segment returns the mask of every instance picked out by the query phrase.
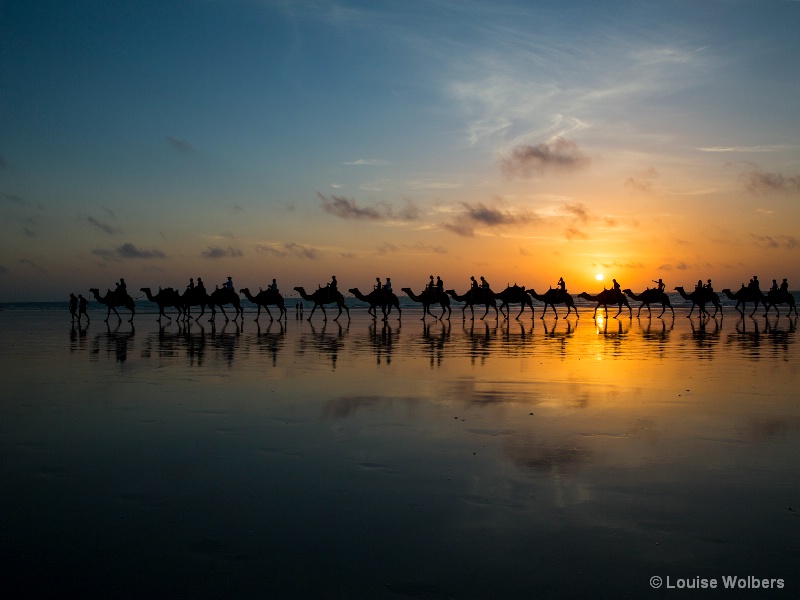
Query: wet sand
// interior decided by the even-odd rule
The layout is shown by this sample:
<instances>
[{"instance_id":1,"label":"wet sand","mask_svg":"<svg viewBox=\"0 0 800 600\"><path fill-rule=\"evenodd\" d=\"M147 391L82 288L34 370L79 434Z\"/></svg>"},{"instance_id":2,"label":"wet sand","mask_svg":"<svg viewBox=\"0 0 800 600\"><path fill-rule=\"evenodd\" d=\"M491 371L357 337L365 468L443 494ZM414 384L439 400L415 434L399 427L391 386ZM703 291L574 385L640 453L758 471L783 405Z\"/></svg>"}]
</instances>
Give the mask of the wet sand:
<instances>
[{"instance_id":1,"label":"wet sand","mask_svg":"<svg viewBox=\"0 0 800 600\"><path fill-rule=\"evenodd\" d=\"M421 311L405 310L402 322L374 323L361 308L348 321L297 320L291 309L287 323L229 323L158 326L154 314L137 314L135 324L106 325L96 310L87 328L71 327L66 312L0 311L0 380L4 392L0 414L0 527L2 571L0 598L50 597L333 598L533 598L796 597L799 589L800 529L800 366L795 317L741 318L734 313L702 322L679 308L675 318L592 319L585 307L579 319L534 318L463 321L457 309L449 323L420 319ZM782 579L782 589L723 589L724 576ZM720 590L665 589L669 580L717 579ZM651 588L652 576L662 576L662 589Z\"/></svg>"}]
</instances>

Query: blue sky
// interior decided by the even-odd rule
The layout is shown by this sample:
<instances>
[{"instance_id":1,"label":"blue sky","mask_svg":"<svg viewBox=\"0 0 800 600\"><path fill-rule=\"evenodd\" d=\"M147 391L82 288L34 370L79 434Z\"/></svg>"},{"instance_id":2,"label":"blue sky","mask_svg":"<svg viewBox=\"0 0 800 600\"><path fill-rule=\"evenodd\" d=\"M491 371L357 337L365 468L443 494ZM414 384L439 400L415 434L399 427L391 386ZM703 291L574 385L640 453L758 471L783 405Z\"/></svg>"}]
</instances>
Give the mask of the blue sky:
<instances>
[{"instance_id":1,"label":"blue sky","mask_svg":"<svg viewBox=\"0 0 800 600\"><path fill-rule=\"evenodd\" d=\"M369 286L376 276L391 276L398 286L420 287L433 270L460 291L471 274L484 274L497 288L510 281L545 289L563 275L574 292L589 290L598 272L640 289L659 276L677 286L714 276L718 287L736 287L755 273L800 282L800 141L800 1L590 2L368 2L166 1L156 2L1 2L0 20L0 301L57 299L125 278L132 287L184 286L190 276L219 283L228 275L253 289L277 277L283 289L325 283L334 272L343 286Z\"/></svg>"}]
</instances>

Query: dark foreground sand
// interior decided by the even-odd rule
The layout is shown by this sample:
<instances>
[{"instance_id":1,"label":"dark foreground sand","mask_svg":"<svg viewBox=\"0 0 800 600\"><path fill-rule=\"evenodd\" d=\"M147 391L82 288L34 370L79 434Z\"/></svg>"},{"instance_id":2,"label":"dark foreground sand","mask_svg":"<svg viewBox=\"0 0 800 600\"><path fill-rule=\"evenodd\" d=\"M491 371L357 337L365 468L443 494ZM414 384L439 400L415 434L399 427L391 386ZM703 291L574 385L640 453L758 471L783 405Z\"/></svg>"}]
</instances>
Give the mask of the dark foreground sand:
<instances>
[{"instance_id":1,"label":"dark foreground sand","mask_svg":"<svg viewBox=\"0 0 800 600\"><path fill-rule=\"evenodd\" d=\"M160 327L151 313L109 328L97 312L88 328L73 328L62 312L0 312L0 561L0 598L52 597L159 598L794 598L800 594L800 352L796 343L796 318L740 318L734 314L702 323L695 317L592 320L590 310L577 319L462 321L459 310L449 323L419 321L419 310L382 326L355 310L350 324L290 319L284 326L252 323ZM724 577L742 577L746 587L730 591ZM702 585L702 580L718 589L670 589L667 585ZM661 577L662 588L651 587L653 576Z\"/></svg>"}]
</instances>

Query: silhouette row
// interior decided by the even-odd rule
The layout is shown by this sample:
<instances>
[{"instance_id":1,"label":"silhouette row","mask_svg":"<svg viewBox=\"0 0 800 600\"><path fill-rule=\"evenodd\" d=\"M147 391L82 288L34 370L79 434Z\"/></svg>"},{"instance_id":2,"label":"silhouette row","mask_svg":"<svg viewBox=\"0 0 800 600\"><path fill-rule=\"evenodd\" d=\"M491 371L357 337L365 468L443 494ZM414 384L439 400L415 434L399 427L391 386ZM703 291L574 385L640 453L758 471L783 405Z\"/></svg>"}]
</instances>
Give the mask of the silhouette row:
<instances>
[{"instance_id":1,"label":"silhouette row","mask_svg":"<svg viewBox=\"0 0 800 600\"><path fill-rule=\"evenodd\" d=\"M423 305L423 320L428 316L436 319L451 318L451 300L462 303L462 319L468 307L474 320L475 306L484 307L483 320L493 308L497 317L509 318L511 305L520 304L519 320L527 306L534 317L533 299L545 305L540 319L545 317L549 306L558 319L557 305L565 305L568 318L573 312L579 318L573 297L568 292L562 278L556 286L539 295L535 289L513 284L498 292L494 292L482 276L480 285L472 277L472 287L462 295L451 289L445 290L441 278L431 279L420 294L407 287L400 288L413 301ZM150 287L139 288L145 297L159 307L159 318L172 319L164 310L170 307L178 312L178 320L200 319L208 308L211 312L210 320L214 322L218 309L227 322L230 318L224 307L233 307L233 320L244 318L241 296L257 306L256 322L260 319L262 307L271 320L275 320L269 306L278 307L278 320L287 318L285 303L274 279L271 285L253 295L247 287L236 292L229 276L227 281L208 294L200 278L196 284L191 280L184 293L172 288L160 288L154 295ZM594 319L601 307L608 316L608 306L618 306L617 317L625 307L633 317L629 298L640 303L637 314L644 308L652 315L651 305L661 306L660 319L668 308L674 318L674 311L662 280L658 279L656 288L649 288L638 294L629 289L624 289L613 279L613 287L594 294L581 292L577 297L596 304L593 314ZM743 316L748 302L753 304L752 316L761 304L766 308L766 315L773 308L780 317L779 306L785 304L797 315L795 302L785 279L780 287L773 279L773 287L766 293L761 292L757 277L753 277L748 285L733 293L729 288L721 291L726 297L736 302L735 309ZM386 320L394 308L400 319L402 314L399 300L392 290L390 279L384 284L378 279L374 289L365 294L355 287L348 290L353 297L369 306L368 313L377 320L377 308L382 310L382 320ZM309 293L302 287L293 288L303 300L313 304L308 320L320 309L327 321L326 305L334 305L338 310L337 321L344 311L350 318L349 309L334 277L331 282ZM682 298L691 302L690 318L697 307L701 316L713 316L722 310L720 299L708 280L707 285L700 281L690 293L682 285L674 288ZM123 278L114 289L101 296L97 287L89 289L94 299L107 307L107 322L112 312L121 320L117 308L130 310L132 322L136 309L135 301L128 292ZM88 301L81 295L70 294L70 310L73 319L89 318L86 308ZM430 309L436 306L441 307L441 315L434 315ZM196 317L191 316L193 307L201 310ZM715 307L712 315L705 308L709 305Z\"/></svg>"}]
</instances>

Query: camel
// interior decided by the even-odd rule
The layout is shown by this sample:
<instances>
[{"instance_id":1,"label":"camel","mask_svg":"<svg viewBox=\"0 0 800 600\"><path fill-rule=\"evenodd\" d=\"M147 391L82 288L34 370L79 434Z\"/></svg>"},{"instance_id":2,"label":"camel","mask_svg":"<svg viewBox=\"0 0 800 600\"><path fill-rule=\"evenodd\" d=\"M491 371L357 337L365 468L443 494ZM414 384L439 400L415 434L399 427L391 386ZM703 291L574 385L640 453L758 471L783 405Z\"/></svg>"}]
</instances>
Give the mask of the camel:
<instances>
[{"instance_id":1,"label":"camel","mask_svg":"<svg viewBox=\"0 0 800 600\"><path fill-rule=\"evenodd\" d=\"M779 317L780 315L778 305L781 304L788 304L790 308L787 316L790 316L792 311L794 311L796 316L798 315L794 297L787 291L777 289L768 291L763 301L763 302L766 307L765 317L769 314L770 308L774 306Z\"/></svg>"},{"instance_id":2,"label":"camel","mask_svg":"<svg viewBox=\"0 0 800 600\"><path fill-rule=\"evenodd\" d=\"M520 287L515 284L513 286L509 286L501 292L495 294L496 298L501 299L501 305L498 310L508 319L509 313L508 307L512 304L520 303L521 307L520 313L516 317L517 320L523 313L526 305L530 307L532 314L532 319L535 315L534 308L532 303L532 299L526 291L524 286ZM503 313L504 306L506 309L506 313Z\"/></svg>"},{"instance_id":3,"label":"camel","mask_svg":"<svg viewBox=\"0 0 800 600\"><path fill-rule=\"evenodd\" d=\"M107 306L108 310L107 317L104 322L108 322L112 309L121 323L121 318L116 309L118 307L123 307L131 311L131 317L128 321L132 322L135 314L135 304L132 298L127 293L111 292L111 290L107 290L107 294L103 297L99 297L99 290L96 288L90 288L90 292L93 294L96 301Z\"/></svg>"},{"instance_id":4,"label":"camel","mask_svg":"<svg viewBox=\"0 0 800 600\"><path fill-rule=\"evenodd\" d=\"M417 295L409 288L405 287L401 290L406 293L410 299L416 302L422 303L424 309L422 318L424 321L426 313L436 319L443 318L446 312L448 321L451 315L450 298L445 292L440 293L436 288L426 288L421 294ZM442 307L442 315L438 318L430 312L430 306L437 303Z\"/></svg>"},{"instance_id":5,"label":"camel","mask_svg":"<svg viewBox=\"0 0 800 600\"><path fill-rule=\"evenodd\" d=\"M597 302L592 318L596 318L597 311L602 305L604 308L608 317L608 305L618 305L619 309L614 318L618 317L622 310L623 305L629 309L630 316L632 319L632 310L625 295L612 289L605 289L597 295L592 295L585 292L580 293L578 296L579 297L592 302Z\"/></svg>"},{"instance_id":6,"label":"camel","mask_svg":"<svg viewBox=\"0 0 800 600\"><path fill-rule=\"evenodd\" d=\"M756 312L760 303L765 302L766 298L760 290L748 287L743 284L735 294L728 288L723 289L722 292L728 299L736 301L735 308L743 317L747 302L753 302L754 306L751 316ZM742 308L738 308L741 304Z\"/></svg>"},{"instance_id":7,"label":"camel","mask_svg":"<svg viewBox=\"0 0 800 600\"><path fill-rule=\"evenodd\" d=\"M709 315L705 308L705 304L712 303L715 307L715 314L710 316L716 316L717 312L722 310L719 298L717 294L704 288L694 291L690 294L686 294L684 287L678 285L675 289L683 298L692 302L692 307L687 318L690 318L695 306L699 307L701 316L703 314Z\"/></svg>"},{"instance_id":8,"label":"camel","mask_svg":"<svg viewBox=\"0 0 800 600\"><path fill-rule=\"evenodd\" d=\"M172 307L178 309L178 319L183 314L183 307L180 293L172 288L160 289L158 293L153 297L150 287L144 287L139 289L145 293L148 300L158 305L159 309L159 315L158 320L160 321L162 316L171 320L171 317L164 312L165 307Z\"/></svg>"},{"instance_id":9,"label":"camel","mask_svg":"<svg viewBox=\"0 0 800 600\"><path fill-rule=\"evenodd\" d=\"M640 314L642 307L647 306L649 315L651 314L650 304L662 304L662 313L658 315L658 319L662 317L667 307L671 309L674 318L674 310L666 293L656 288L649 288L640 294L636 294L630 289L625 289L622 291L632 299L643 303L638 307L637 318Z\"/></svg>"},{"instance_id":10,"label":"camel","mask_svg":"<svg viewBox=\"0 0 800 600\"><path fill-rule=\"evenodd\" d=\"M327 304L337 304L339 312L334 321L338 321L343 309L347 312L348 320L350 319L349 310L345 304L343 295L337 291L333 293L328 285L327 287L317 289L313 294L309 295L303 287L295 287L294 290L298 292L303 300L315 303L307 320L310 321L317 307L321 307L325 320L327 320L327 316L324 305Z\"/></svg>"},{"instance_id":11,"label":"camel","mask_svg":"<svg viewBox=\"0 0 800 600\"><path fill-rule=\"evenodd\" d=\"M270 321L274 320L267 305L274 305L278 307L280 312L278 320L287 318L284 299L278 291L269 289L265 290L260 290L258 294L254 297L250 293L249 288L244 288L240 290L240 294L243 294L247 300L257 305L258 309L257 317L253 320L258 321L260 316L262 306L270 316Z\"/></svg>"},{"instance_id":12,"label":"camel","mask_svg":"<svg viewBox=\"0 0 800 600\"><path fill-rule=\"evenodd\" d=\"M544 310L540 319L544 319L546 312L547 306L550 305L555 313L555 317L558 318L558 314L555 305L558 304L565 304L568 309L567 318L572 310L576 311L576 315L579 319L579 315L572 296L565 291L550 288L545 294L540 295L536 293L534 289L528 289L527 292L532 298L545 304Z\"/></svg>"},{"instance_id":13,"label":"camel","mask_svg":"<svg viewBox=\"0 0 800 600\"><path fill-rule=\"evenodd\" d=\"M381 306L383 314L383 321L387 321L387 316L391 311L394 306L398 310L398 320L402 315L398 297L392 291L384 289L376 290L372 290L369 294L365 295L357 288L352 288L348 290L357 299L370 305L368 312L375 319L377 318L376 307Z\"/></svg>"},{"instance_id":14,"label":"camel","mask_svg":"<svg viewBox=\"0 0 800 600\"><path fill-rule=\"evenodd\" d=\"M216 288L208 297L208 305L211 309L212 315L209 321L215 321L216 315L216 307L219 307L225 318L226 322L230 321L224 309L224 305L231 304L234 308L236 312L233 320L236 321L240 316L243 321L243 312L238 294L233 289L225 288Z\"/></svg>"},{"instance_id":15,"label":"camel","mask_svg":"<svg viewBox=\"0 0 800 600\"><path fill-rule=\"evenodd\" d=\"M201 306L201 313L194 320L199 320L203 315L207 306L210 306L209 297L203 288L193 288L185 291L181 296L181 304L184 312L183 313L184 320L192 319L191 312L191 306Z\"/></svg>"},{"instance_id":16,"label":"camel","mask_svg":"<svg viewBox=\"0 0 800 600\"><path fill-rule=\"evenodd\" d=\"M474 321L474 305L485 305L485 312L481 319L486 317L490 308L494 308L496 312L496 318L499 317L495 294L489 289L478 288L477 290L471 290L463 295L459 295L452 289L446 290L445 293L456 301L464 303L462 307L462 319L465 319L465 308L470 307L472 314L472 318Z\"/></svg>"}]
</instances>

